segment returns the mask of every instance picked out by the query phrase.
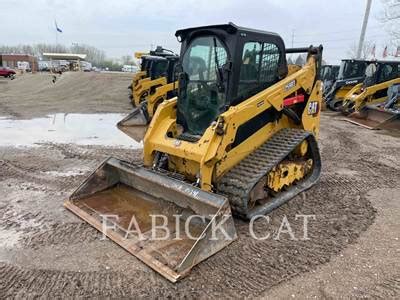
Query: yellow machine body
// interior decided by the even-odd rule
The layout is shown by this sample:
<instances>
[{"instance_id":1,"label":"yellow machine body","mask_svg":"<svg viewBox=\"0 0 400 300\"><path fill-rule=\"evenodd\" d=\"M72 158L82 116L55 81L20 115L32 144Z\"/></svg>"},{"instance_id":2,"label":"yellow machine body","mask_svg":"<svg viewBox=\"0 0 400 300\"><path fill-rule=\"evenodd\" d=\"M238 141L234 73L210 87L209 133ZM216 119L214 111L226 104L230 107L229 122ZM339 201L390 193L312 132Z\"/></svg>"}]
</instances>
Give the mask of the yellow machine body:
<instances>
[{"instance_id":1,"label":"yellow machine body","mask_svg":"<svg viewBox=\"0 0 400 300\"><path fill-rule=\"evenodd\" d=\"M148 77L147 77L138 81L137 85L133 87L133 97L134 105L138 107L140 103L146 100L148 96L155 93L156 88L167 84L167 80L166 77L162 77L152 80Z\"/></svg>"},{"instance_id":2,"label":"yellow machine body","mask_svg":"<svg viewBox=\"0 0 400 300\"><path fill-rule=\"evenodd\" d=\"M231 107L224 113L208 128L198 142L193 143L172 138L179 134L179 127L176 123L176 104L177 98L170 99L160 104L146 133L144 147L144 164L148 167L152 165L156 151L167 153L173 163L171 167L175 172L182 173L191 178L199 177L202 190L210 191L217 180L225 173L240 162L243 158L256 149L276 132L283 128L300 128L309 131L318 137L319 131L320 112L310 116L305 110L301 118L302 126L296 126L288 117L283 116L279 122L268 124L250 137L243 143L231 150L229 146L234 140L239 126L268 108L273 107L279 111L283 109L283 100L300 89L310 92L308 107L311 102L317 102L320 109L322 97L320 80L314 85L316 74L316 64L311 57L306 65L298 71L288 76L276 84L242 102L238 105ZM286 89L286 85L295 82L292 88ZM225 134L221 136L216 132L222 129Z\"/></svg>"},{"instance_id":3,"label":"yellow machine body","mask_svg":"<svg viewBox=\"0 0 400 300\"><path fill-rule=\"evenodd\" d=\"M181 54L192 53L192 58L181 57L182 64L179 73L179 90L178 97L153 102L157 105L143 141L143 164L135 164L114 158L107 159L91 174L65 202L65 206L173 283L187 275L193 267L233 242L237 237L232 214L248 219L268 213L312 186L319 180L321 163L317 141L320 128L320 116L322 97L322 84L318 76L322 58L322 46L316 47L285 49L282 39L276 34L237 26L229 24L191 28L177 31L176 35L182 38ZM243 37L253 43L253 37L262 47L263 59L266 79L251 88L250 92L237 103L227 94L240 84L239 70L243 66L248 71L254 70L246 63L251 61L236 55L232 63L222 64L224 60L223 50L230 54L239 50L251 58L254 47L245 48ZM173 234L162 240L154 239L152 232L159 236L161 229L152 223L152 215L164 215L164 219ZM305 66L288 67L285 54L308 53ZM203 112L204 108L206 117L200 131L185 129L181 122L182 113L185 121L199 126L201 119L191 113ZM212 107L215 93L226 93L224 110L215 111ZM135 119L128 116L123 127L124 132L131 136L131 129L136 127ZM192 102L184 102L190 80L194 81ZM142 228L143 234L130 231L131 223L137 224ZM247 129L248 123L255 120L259 126ZM111 221L104 221L104 215L118 216ZM207 54L199 57L198 45ZM216 39L222 34L225 40L224 44ZM209 80L204 77L206 73L212 75ZM199 106L199 101L205 100L205 105ZM254 76L255 72L242 72ZM142 78L141 85L148 84ZM132 221L132 215L136 217L136 223ZM183 217L176 221L176 216ZM223 89L222 82L227 88Z\"/></svg>"},{"instance_id":4,"label":"yellow machine body","mask_svg":"<svg viewBox=\"0 0 400 300\"><path fill-rule=\"evenodd\" d=\"M400 78L396 78L391 80L380 83L364 88L362 83L358 84L354 87L346 94L343 104L342 111L346 114L351 113L355 111L359 111L361 109L366 105L376 104L384 102L387 98L387 94L376 96L379 92L388 89L391 85L400 83Z\"/></svg>"}]
</instances>

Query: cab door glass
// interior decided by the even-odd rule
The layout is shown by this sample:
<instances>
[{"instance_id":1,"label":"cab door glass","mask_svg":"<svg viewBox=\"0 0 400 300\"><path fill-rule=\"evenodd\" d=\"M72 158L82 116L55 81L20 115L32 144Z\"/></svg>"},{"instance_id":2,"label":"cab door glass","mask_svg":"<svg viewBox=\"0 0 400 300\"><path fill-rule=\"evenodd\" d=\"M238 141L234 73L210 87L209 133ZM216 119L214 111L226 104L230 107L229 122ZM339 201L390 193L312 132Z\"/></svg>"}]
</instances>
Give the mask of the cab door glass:
<instances>
[{"instance_id":1,"label":"cab door glass","mask_svg":"<svg viewBox=\"0 0 400 300\"><path fill-rule=\"evenodd\" d=\"M240 70L240 76L237 96L242 98L246 98L270 86L279 80L278 69L280 57L280 53L278 48L274 43L258 42L248 42L244 44L242 55L242 62Z\"/></svg>"}]
</instances>

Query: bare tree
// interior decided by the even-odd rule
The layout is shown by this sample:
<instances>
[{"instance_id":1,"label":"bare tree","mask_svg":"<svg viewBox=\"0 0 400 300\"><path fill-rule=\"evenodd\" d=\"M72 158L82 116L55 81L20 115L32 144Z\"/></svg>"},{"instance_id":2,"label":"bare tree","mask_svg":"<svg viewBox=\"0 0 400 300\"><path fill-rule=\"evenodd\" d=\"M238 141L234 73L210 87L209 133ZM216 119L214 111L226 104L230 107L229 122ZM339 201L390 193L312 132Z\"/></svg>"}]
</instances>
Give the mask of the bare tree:
<instances>
[{"instance_id":1,"label":"bare tree","mask_svg":"<svg viewBox=\"0 0 400 300\"><path fill-rule=\"evenodd\" d=\"M74 53L85 54L87 55L87 60L91 62L95 65L98 65L105 61L106 57L104 50L100 50L95 47L89 45L83 44L72 44L74 45L70 48L70 52Z\"/></svg>"},{"instance_id":2,"label":"bare tree","mask_svg":"<svg viewBox=\"0 0 400 300\"><path fill-rule=\"evenodd\" d=\"M372 52L374 45L375 44L371 41L367 41L364 41L361 53L361 59L366 59L371 57L372 56ZM351 45L348 50L347 53L349 56L349 58L356 58L357 56L357 50L358 46L357 43L355 43Z\"/></svg>"},{"instance_id":3,"label":"bare tree","mask_svg":"<svg viewBox=\"0 0 400 300\"><path fill-rule=\"evenodd\" d=\"M58 45L50 44L43 44L28 45L6 46L0 46L0 53L15 54L27 54L36 56L41 57L43 53L47 52L54 53L72 53L87 54L87 60L91 62L94 66L100 65L106 60L106 56L104 51L92 46L83 44L75 44L71 47L67 47L63 45L57 44Z\"/></svg>"},{"instance_id":4,"label":"bare tree","mask_svg":"<svg viewBox=\"0 0 400 300\"><path fill-rule=\"evenodd\" d=\"M6 46L0 46L0 53L19 54L27 54L36 56L40 57L41 56L43 52L65 53L67 53L71 51L66 47L62 45L41 44L37 44L35 45L28 45Z\"/></svg>"},{"instance_id":5,"label":"bare tree","mask_svg":"<svg viewBox=\"0 0 400 300\"><path fill-rule=\"evenodd\" d=\"M303 66L306 62L306 58L307 56L303 54L299 54L296 59L295 62L296 66L297 65Z\"/></svg>"},{"instance_id":6,"label":"bare tree","mask_svg":"<svg viewBox=\"0 0 400 300\"><path fill-rule=\"evenodd\" d=\"M125 55L121 57L122 64L127 65L136 65L136 64L133 60L133 56L131 55Z\"/></svg>"}]
</instances>

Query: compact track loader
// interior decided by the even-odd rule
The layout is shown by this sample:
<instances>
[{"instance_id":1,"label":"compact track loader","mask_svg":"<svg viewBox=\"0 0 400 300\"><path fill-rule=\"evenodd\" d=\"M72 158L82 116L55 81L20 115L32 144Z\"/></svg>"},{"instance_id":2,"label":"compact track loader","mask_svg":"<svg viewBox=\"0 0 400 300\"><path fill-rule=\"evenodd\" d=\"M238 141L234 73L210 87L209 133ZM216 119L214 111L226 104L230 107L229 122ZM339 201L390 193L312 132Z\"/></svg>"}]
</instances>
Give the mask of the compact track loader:
<instances>
[{"instance_id":1,"label":"compact track loader","mask_svg":"<svg viewBox=\"0 0 400 300\"><path fill-rule=\"evenodd\" d=\"M178 30L176 35L181 43L181 58L177 68L179 83L178 96L164 101L158 106L143 141L144 153L143 166L112 158L107 159L70 197L65 206L81 217L165 277L174 282L186 275L193 266L227 246L237 238L232 215L249 219L268 213L315 184L320 177L321 163L317 140L319 129L322 85L319 79L322 51L322 46L316 47L286 49L282 38L275 33L239 27L231 23ZM286 58L287 53L308 53L306 65L289 74ZM163 214L164 231L152 220L159 214ZM172 234L164 239L155 239L167 230ZM141 228L141 234L130 229L132 224ZM115 216L104 222L104 215Z\"/></svg>"},{"instance_id":2,"label":"compact track loader","mask_svg":"<svg viewBox=\"0 0 400 300\"><path fill-rule=\"evenodd\" d=\"M174 62L178 61L178 57L170 50L165 49L158 45L157 48L148 53L138 52L135 53L135 57L141 60L141 70L133 75L132 82L128 88L130 92L129 98L131 99L133 105L136 106L148 95L149 89L153 89L161 85L166 85L164 77L168 76L168 69L173 67ZM150 82L157 79L157 82ZM161 58L167 58L165 60Z\"/></svg>"},{"instance_id":3,"label":"compact track loader","mask_svg":"<svg viewBox=\"0 0 400 300\"><path fill-rule=\"evenodd\" d=\"M148 76L149 63L146 59L146 57L145 53L140 52L136 52L135 55L136 58L141 60L140 67L140 71L137 72L133 75L131 84L128 86L129 92L129 97L130 101L134 104L133 99L133 90L136 85L137 87L138 82Z\"/></svg>"},{"instance_id":4,"label":"compact track loader","mask_svg":"<svg viewBox=\"0 0 400 300\"><path fill-rule=\"evenodd\" d=\"M118 128L130 135L134 139L139 142L143 139L148 126L159 104L165 100L177 95L178 81L176 81L175 66L179 59L178 55L169 55L163 57L149 56L145 56L142 58L147 66L148 70L147 71L148 77L138 80L134 86L133 91L133 102L134 108L131 113L117 124ZM124 130L126 127L130 127L129 131Z\"/></svg>"},{"instance_id":5,"label":"compact track loader","mask_svg":"<svg viewBox=\"0 0 400 300\"><path fill-rule=\"evenodd\" d=\"M321 69L321 76L320 78L323 83L323 97L327 96L326 95L330 90L337 79L338 77L340 66L338 65L323 65Z\"/></svg>"},{"instance_id":6,"label":"compact track loader","mask_svg":"<svg viewBox=\"0 0 400 300\"><path fill-rule=\"evenodd\" d=\"M400 61L374 61L369 64L365 72L365 80L361 83L356 85L344 98L341 110L346 116L356 111L358 111L367 104L374 104L381 103L387 100L389 87L395 84L400 84Z\"/></svg>"},{"instance_id":7,"label":"compact track loader","mask_svg":"<svg viewBox=\"0 0 400 300\"><path fill-rule=\"evenodd\" d=\"M172 55L163 57L157 56L146 56L145 58L147 62L148 68L147 73L148 77L139 80L133 88L133 106L138 107L141 102L146 101L149 96L155 93L157 88L168 84L169 83L173 83L173 72L175 64L179 59L179 57L175 55Z\"/></svg>"},{"instance_id":8,"label":"compact track loader","mask_svg":"<svg viewBox=\"0 0 400 300\"><path fill-rule=\"evenodd\" d=\"M164 53L163 49L161 46L157 46L156 50L152 51L150 51L150 53L142 52L135 52L134 56L135 56L136 59L140 59L140 71L137 72L133 75L131 84L128 86L129 92L129 99L131 100L132 104L134 104L133 99L133 91L134 87L138 84L139 80L141 80L147 77L148 77L148 72L150 65L149 61L147 59L146 61L146 56L150 55L150 54L151 52L153 56L157 56L157 54L162 56Z\"/></svg>"},{"instance_id":9,"label":"compact track loader","mask_svg":"<svg viewBox=\"0 0 400 300\"><path fill-rule=\"evenodd\" d=\"M133 93L134 105L135 107L129 115L117 124L118 128L125 132L137 141L143 140L146 130L159 104L165 100L177 95L178 81L176 81L175 66L179 59L179 56L168 56L166 57L146 57L146 60L151 60L149 70L150 77L148 77L138 81ZM127 127L131 127L128 132L124 129Z\"/></svg>"},{"instance_id":10,"label":"compact track loader","mask_svg":"<svg viewBox=\"0 0 400 300\"><path fill-rule=\"evenodd\" d=\"M350 116L347 120L353 123L369 129L381 129L396 130L400 130L400 84L396 84L391 86L388 90L388 96L385 102L373 105L368 105L364 106L361 110L350 115Z\"/></svg>"},{"instance_id":11,"label":"compact track loader","mask_svg":"<svg viewBox=\"0 0 400 300\"><path fill-rule=\"evenodd\" d=\"M335 82L330 89L324 96L325 102L327 107L332 110L336 111L340 111L340 108L343 102L343 99L352 88L359 83L363 82L365 75L365 70L369 63L369 62L364 60L348 59L344 59L341 63L337 80Z\"/></svg>"}]
</instances>

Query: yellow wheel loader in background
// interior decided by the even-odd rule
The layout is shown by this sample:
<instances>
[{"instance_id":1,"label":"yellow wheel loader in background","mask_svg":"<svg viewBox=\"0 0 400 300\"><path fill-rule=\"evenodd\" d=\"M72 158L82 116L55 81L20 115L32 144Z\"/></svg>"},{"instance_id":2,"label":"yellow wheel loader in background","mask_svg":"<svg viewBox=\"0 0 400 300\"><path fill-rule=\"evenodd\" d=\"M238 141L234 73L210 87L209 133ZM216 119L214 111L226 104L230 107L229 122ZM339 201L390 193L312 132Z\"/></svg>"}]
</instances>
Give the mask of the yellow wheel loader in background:
<instances>
[{"instance_id":1,"label":"yellow wheel loader in background","mask_svg":"<svg viewBox=\"0 0 400 300\"><path fill-rule=\"evenodd\" d=\"M359 112L354 112L347 120L355 124L359 125L368 129L381 129L396 130L400 130L400 84L394 84L389 88L387 100L385 102L373 105L367 105L362 108Z\"/></svg>"},{"instance_id":2,"label":"yellow wheel loader in background","mask_svg":"<svg viewBox=\"0 0 400 300\"><path fill-rule=\"evenodd\" d=\"M370 63L366 69L365 74L365 78L363 82L355 86L344 98L341 110L345 115L348 115L359 110L368 104L374 104L381 103L387 100L389 86L400 83L400 61L376 61Z\"/></svg>"},{"instance_id":3,"label":"yellow wheel loader in background","mask_svg":"<svg viewBox=\"0 0 400 300\"><path fill-rule=\"evenodd\" d=\"M65 203L66 207L88 222L149 266L173 282L188 274L192 267L224 248L237 238L232 214L247 220L268 213L315 184L320 177L321 163L317 140L319 132L322 85L319 79L323 46L317 47L286 49L282 38L276 33L239 27L231 23L177 30L176 35L181 43L181 58L177 70L179 81L178 96L164 101L158 107L151 121L143 142L144 154L143 167L113 158L106 159L78 188ZM308 53L306 65L288 75L287 53ZM154 218L161 215L165 218Z\"/></svg>"},{"instance_id":4,"label":"yellow wheel loader in background","mask_svg":"<svg viewBox=\"0 0 400 300\"><path fill-rule=\"evenodd\" d=\"M365 60L349 59L343 59L340 66L337 80L334 82L329 91L324 91L324 99L327 107L332 110L336 111L340 111L343 101L345 97L352 88L363 81L365 77L365 70L369 63L369 62Z\"/></svg>"}]
</instances>

